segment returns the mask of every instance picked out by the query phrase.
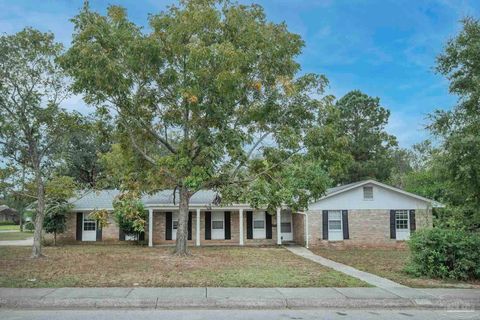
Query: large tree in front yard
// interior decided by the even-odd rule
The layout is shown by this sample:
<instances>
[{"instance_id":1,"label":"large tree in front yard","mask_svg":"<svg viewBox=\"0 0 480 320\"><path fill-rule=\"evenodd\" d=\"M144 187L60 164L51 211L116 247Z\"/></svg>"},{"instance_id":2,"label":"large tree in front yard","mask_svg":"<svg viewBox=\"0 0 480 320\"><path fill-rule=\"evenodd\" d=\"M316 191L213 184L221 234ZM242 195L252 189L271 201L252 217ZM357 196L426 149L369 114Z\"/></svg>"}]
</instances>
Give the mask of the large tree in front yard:
<instances>
[{"instance_id":1,"label":"large tree in front yard","mask_svg":"<svg viewBox=\"0 0 480 320\"><path fill-rule=\"evenodd\" d=\"M296 185L297 192L287 192L279 187L275 196L277 203L290 203L302 192L302 199L318 196L317 188L310 192L302 179L293 183L294 176L286 174L278 176L279 169L284 163L291 162L295 154L301 153L303 133L315 122L321 102L310 98L312 93L322 93L326 81L325 77L309 74L298 78L299 65L294 59L299 55L304 43L298 35L290 33L285 24L268 23L262 8L257 5L239 5L217 0L183 1L149 18L151 31L146 33L127 19L125 9L111 5L106 16L91 11L87 4L73 20L75 27L72 45L63 59L63 65L74 80L73 89L78 93L83 93L86 101L114 114L121 136L121 146L128 156L137 158L142 171L129 171L130 187L134 185L147 192L168 188L179 190L179 224L177 233L176 252L181 255L187 253L187 227L189 200L194 193L203 188L222 188L228 185L248 186L244 179L268 183L268 172L274 172L270 180L278 184L277 178L288 178L290 190ZM277 153L282 160L275 164L273 157ZM261 150L269 152L264 158ZM270 148L261 149L268 142ZM312 169L314 173L323 173Z\"/></svg>"},{"instance_id":2,"label":"large tree in front yard","mask_svg":"<svg viewBox=\"0 0 480 320\"><path fill-rule=\"evenodd\" d=\"M25 170L27 179L34 181L35 191L32 196L36 202L35 229L32 257L37 258L41 256L41 236L45 210L45 182L52 170L53 156L57 151L68 127L64 121L69 118L66 113L59 108L59 104L66 96L66 87L62 71L58 66L55 61L62 51L62 46L54 41L53 35L27 28L14 35L5 35L0 37L0 151L5 160L7 165L18 172Z\"/></svg>"}]
</instances>

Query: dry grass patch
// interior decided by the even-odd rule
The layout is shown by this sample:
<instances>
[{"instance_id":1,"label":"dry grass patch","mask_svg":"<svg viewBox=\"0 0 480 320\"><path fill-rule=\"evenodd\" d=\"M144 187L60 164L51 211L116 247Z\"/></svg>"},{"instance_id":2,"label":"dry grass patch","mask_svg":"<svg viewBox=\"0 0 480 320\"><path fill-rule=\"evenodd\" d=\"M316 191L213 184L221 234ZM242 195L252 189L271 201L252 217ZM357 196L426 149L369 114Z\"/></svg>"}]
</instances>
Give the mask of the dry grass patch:
<instances>
[{"instance_id":1,"label":"dry grass patch","mask_svg":"<svg viewBox=\"0 0 480 320\"><path fill-rule=\"evenodd\" d=\"M317 254L324 257L356 268L363 271L369 272L408 286L415 287L480 287L480 281L467 282L451 281L424 278L417 278L405 272L404 269L409 261L410 255L409 249L390 248L386 249L374 248L313 248L312 251Z\"/></svg>"},{"instance_id":2,"label":"dry grass patch","mask_svg":"<svg viewBox=\"0 0 480 320\"><path fill-rule=\"evenodd\" d=\"M114 286L197 287L201 286L224 287L314 287L325 286L329 287L368 286L365 283L292 254L283 248L267 247L262 248L244 247L214 247L192 248L192 255L188 257L173 256L171 248L151 248L129 245L74 245L70 246L43 248L46 258L38 260L29 259L31 249L27 247L0 247L0 287L93 287Z\"/></svg>"}]
</instances>

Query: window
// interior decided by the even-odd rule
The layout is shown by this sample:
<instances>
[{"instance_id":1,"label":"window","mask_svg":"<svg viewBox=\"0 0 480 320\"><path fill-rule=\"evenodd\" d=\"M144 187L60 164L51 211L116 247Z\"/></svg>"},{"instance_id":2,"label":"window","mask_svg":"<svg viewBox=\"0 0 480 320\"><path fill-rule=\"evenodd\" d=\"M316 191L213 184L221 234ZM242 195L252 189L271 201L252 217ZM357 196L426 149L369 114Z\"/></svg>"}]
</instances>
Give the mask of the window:
<instances>
[{"instance_id":1,"label":"window","mask_svg":"<svg viewBox=\"0 0 480 320\"><path fill-rule=\"evenodd\" d=\"M291 223L289 222L282 222L281 225L281 232L284 233L291 233Z\"/></svg>"},{"instance_id":2,"label":"window","mask_svg":"<svg viewBox=\"0 0 480 320\"><path fill-rule=\"evenodd\" d=\"M223 221L212 221L212 229L223 229Z\"/></svg>"},{"instance_id":3,"label":"window","mask_svg":"<svg viewBox=\"0 0 480 320\"><path fill-rule=\"evenodd\" d=\"M341 231L342 229L342 214L340 210L336 210L334 211L329 211L328 214L328 225L329 231Z\"/></svg>"},{"instance_id":4,"label":"window","mask_svg":"<svg viewBox=\"0 0 480 320\"><path fill-rule=\"evenodd\" d=\"M95 220L91 219L84 219L83 228L84 231L95 231L96 229L96 224Z\"/></svg>"},{"instance_id":5,"label":"window","mask_svg":"<svg viewBox=\"0 0 480 320\"><path fill-rule=\"evenodd\" d=\"M408 212L407 210L397 210L395 214L395 221L396 229L399 230L404 230L409 228L408 225L409 221Z\"/></svg>"},{"instance_id":6,"label":"window","mask_svg":"<svg viewBox=\"0 0 480 320\"><path fill-rule=\"evenodd\" d=\"M173 220L172 223L172 229L176 229L174 230L178 229L178 220Z\"/></svg>"},{"instance_id":7,"label":"window","mask_svg":"<svg viewBox=\"0 0 480 320\"><path fill-rule=\"evenodd\" d=\"M263 220L254 220L254 229L264 229L265 223L265 221Z\"/></svg>"},{"instance_id":8,"label":"window","mask_svg":"<svg viewBox=\"0 0 480 320\"><path fill-rule=\"evenodd\" d=\"M373 187L371 186L367 186L363 187L364 200L373 200Z\"/></svg>"}]
</instances>

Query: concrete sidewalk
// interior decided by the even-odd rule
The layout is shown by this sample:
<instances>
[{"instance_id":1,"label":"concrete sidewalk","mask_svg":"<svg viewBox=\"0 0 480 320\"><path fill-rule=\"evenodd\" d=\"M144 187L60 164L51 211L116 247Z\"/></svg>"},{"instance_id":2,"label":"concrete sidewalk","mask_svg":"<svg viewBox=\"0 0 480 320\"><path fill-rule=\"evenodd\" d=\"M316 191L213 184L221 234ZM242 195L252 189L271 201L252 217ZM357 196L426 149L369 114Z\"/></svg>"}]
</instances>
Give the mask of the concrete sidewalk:
<instances>
[{"instance_id":1,"label":"concrete sidewalk","mask_svg":"<svg viewBox=\"0 0 480 320\"><path fill-rule=\"evenodd\" d=\"M0 308L42 308L46 309L55 308L147 308L170 309L203 308L211 309L232 308L256 309L301 308L427 308L449 310L465 310L480 309L480 289L427 289L393 288L388 290L380 288L149 288L138 287L134 288L43 288L33 289L27 288L0 288Z\"/></svg>"},{"instance_id":2,"label":"concrete sidewalk","mask_svg":"<svg viewBox=\"0 0 480 320\"><path fill-rule=\"evenodd\" d=\"M284 248L297 255L317 263L343 273L361 280L373 286L385 289L396 288L406 288L408 287L390 280L367 272L361 271L357 269L347 265L340 263L334 261L315 254L306 248L298 246L288 246Z\"/></svg>"}]
</instances>

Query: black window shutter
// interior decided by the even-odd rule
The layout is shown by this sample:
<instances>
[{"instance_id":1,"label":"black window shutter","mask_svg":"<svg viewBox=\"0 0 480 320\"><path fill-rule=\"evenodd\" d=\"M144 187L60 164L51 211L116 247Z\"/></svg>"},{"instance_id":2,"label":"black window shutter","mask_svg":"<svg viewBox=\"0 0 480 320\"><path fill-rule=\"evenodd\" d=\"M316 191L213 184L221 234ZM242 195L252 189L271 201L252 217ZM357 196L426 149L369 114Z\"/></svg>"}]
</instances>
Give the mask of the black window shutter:
<instances>
[{"instance_id":1,"label":"black window shutter","mask_svg":"<svg viewBox=\"0 0 480 320\"><path fill-rule=\"evenodd\" d=\"M145 241L145 232L140 232L138 237L139 241Z\"/></svg>"},{"instance_id":2,"label":"black window shutter","mask_svg":"<svg viewBox=\"0 0 480 320\"><path fill-rule=\"evenodd\" d=\"M247 211L247 239L253 239L253 212L251 211Z\"/></svg>"},{"instance_id":3,"label":"black window shutter","mask_svg":"<svg viewBox=\"0 0 480 320\"><path fill-rule=\"evenodd\" d=\"M210 211L206 211L205 214L205 240L211 240L211 213Z\"/></svg>"},{"instance_id":4,"label":"black window shutter","mask_svg":"<svg viewBox=\"0 0 480 320\"><path fill-rule=\"evenodd\" d=\"M96 225L96 241L102 241L102 229L99 225L97 220Z\"/></svg>"},{"instance_id":5,"label":"black window shutter","mask_svg":"<svg viewBox=\"0 0 480 320\"><path fill-rule=\"evenodd\" d=\"M272 215L271 215L267 212L265 212L266 230L266 239L272 239ZM278 222L277 225L279 225Z\"/></svg>"},{"instance_id":6,"label":"black window shutter","mask_svg":"<svg viewBox=\"0 0 480 320\"><path fill-rule=\"evenodd\" d=\"M226 240L230 240L231 238L231 215L230 211L225 211L224 214L224 219L225 227L224 232L225 230L225 235L224 235Z\"/></svg>"},{"instance_id":7,"label":"black window shutter","mask_svg":"<svg viewBox=\"0 0 480 320\"><path fill-rule=\"evenodd\" d=\"M166 232L165 237L166 240L172 240L172 212L166 212L165 215L165 223L166 229L165 227Z\"/></svg>"},{"instance_id":8,"label":"black window shutter","mask_svg":"<svg viewBox=\"0 0 480 320\"><path fill-rule=\"evenodd\" d=\"M396 234L395 217L395 210L390 210L390 238L392 239L396 239Z\"/></svg>"},{"instance_id":9,"label":"black window shutter","mask_svg":"<svg viewBox=\"0 0 480 320\"><path fill-rule=\"evenodd\" d=\"M125 233L123 229L119 227L119 240L121 241L125 241Z\"/></svg>"},{"instance_id":10,"label":"black window shutter","mask_svg":"<svg viewBox=\"0 0 480 320\"><path fill-rule=\"evenodd\" d=\"M81 241L82 241L83 217L83 213L81 212L77 212L76 227L76 240Z\"/></svg>"},{"instance_id":11,"label":"black window shutter","mask_svg":"<svg viewBox=\"0 0 480 320\"><path fill-rule=\"evenodd\" d=\"M410 210L409 215L410 228L410 232L415 232L416 228L416 223L415 210Z\"/></svg>"},{"instance_id":12,"label":"black window shutter","mask_svg":"<svg viewBox=\"0 0 480 320\"><path fill-rule=\"evenodd\" d=\"M188 215L188 240L192 240L192 212L189 212Z\"/></svg>"},{"instance_id":13,"label":"black window shutter","mask_svg":"<svg viewBox=\"0 0 480 320\"><path fill-rule=\"evenodd\" d=\"M324 240L328 240L328 212L327 210L323 210L322 213L322 237Z\"/></svg>"},{"instance_id":14,"label":"black window shutter","mask_svg":"<svg viewBox=\"0 0 480 320\"><path fill-rule=\"evenodd\" d=\"M345 240L349 239L349 231L348 214L348 210L342 210L342 223L343 235L343 239Z\"/></svg>"}]
</instances>

